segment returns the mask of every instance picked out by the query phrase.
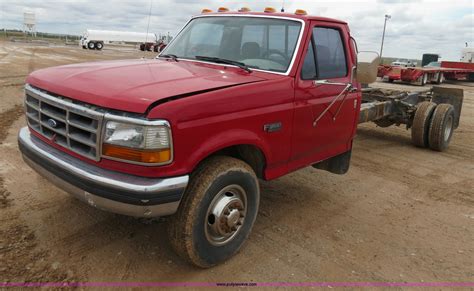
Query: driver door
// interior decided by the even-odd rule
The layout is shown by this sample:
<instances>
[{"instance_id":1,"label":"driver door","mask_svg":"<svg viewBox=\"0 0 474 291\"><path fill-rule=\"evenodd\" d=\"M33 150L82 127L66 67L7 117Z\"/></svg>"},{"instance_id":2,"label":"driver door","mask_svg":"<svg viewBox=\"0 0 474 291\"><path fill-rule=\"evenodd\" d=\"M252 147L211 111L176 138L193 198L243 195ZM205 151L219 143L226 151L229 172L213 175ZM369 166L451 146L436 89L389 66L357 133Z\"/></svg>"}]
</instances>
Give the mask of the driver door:
<instances>
[{"instance_id":1,"label":"driver door","mask_svg":"<svg viewBox=\"0 0 474 291\"><path fill-rule=\"evenodd\" d=\"M359 103L358 94L354 92L349 92L336 98L345 88L344 84L351 82L351 69L357 60L351 48L347 27L343 24L333 23L333 24L313 22L311 28L311 32L307 42L295 81L295 100L294 133L292 143L292 150L289 168L294 169L301 168L347 151L351 148L352 141L357 123ZM333 82L345 83L341 85L327 84ZM321 83L326 80L326 84Z\"/></svg>"}]
</instances>

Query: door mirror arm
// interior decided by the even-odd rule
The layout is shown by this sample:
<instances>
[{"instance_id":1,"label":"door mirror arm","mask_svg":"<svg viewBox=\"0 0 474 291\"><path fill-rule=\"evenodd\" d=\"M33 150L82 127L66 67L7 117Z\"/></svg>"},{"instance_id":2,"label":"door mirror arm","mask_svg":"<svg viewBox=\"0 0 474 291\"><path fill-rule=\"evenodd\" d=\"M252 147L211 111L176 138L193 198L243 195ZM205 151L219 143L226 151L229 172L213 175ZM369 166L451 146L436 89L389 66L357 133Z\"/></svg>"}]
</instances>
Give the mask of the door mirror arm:
<instances>
[{"instance_id":1,"label":"door mirror arm","mask_svg":"<svg viewBox=\"0 0 474 291\"><path fill-rule=\"evenodd\" d=\"M313 120L313 127L315 127L320 119L324 116L335 103L341 96L344 96L343 101L349 92L353 92L353 90L356 90L352 83L345 83L333 82L326 80L315 80L314 83L316 85L330 85L345 86L343 90L338 94L318 117ZM336 113L333 117L333 120L336 120L336 118L339 112L342 105L341 103Z\"/></svg>"}]
</instances>

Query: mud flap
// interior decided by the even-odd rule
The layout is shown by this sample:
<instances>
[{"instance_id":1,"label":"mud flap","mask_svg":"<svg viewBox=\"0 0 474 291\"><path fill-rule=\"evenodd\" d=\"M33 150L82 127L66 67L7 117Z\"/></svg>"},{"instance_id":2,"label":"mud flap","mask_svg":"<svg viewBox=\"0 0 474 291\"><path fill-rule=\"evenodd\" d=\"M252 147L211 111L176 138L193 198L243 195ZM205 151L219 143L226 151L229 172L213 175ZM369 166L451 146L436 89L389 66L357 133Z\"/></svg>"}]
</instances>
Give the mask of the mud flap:
<instances>
[{"instance_id":1,"label":"mud flap","mask_svg":"<svg viewBox=\"0 0 474 291\"><path fill-rule=\"evenodd\" d=\"M344 174L348 172L350 166L351 154L352 150L347 151L341 154L312 165L313 168L324 170L335 174Z\"/></svg>"}]
</instances>

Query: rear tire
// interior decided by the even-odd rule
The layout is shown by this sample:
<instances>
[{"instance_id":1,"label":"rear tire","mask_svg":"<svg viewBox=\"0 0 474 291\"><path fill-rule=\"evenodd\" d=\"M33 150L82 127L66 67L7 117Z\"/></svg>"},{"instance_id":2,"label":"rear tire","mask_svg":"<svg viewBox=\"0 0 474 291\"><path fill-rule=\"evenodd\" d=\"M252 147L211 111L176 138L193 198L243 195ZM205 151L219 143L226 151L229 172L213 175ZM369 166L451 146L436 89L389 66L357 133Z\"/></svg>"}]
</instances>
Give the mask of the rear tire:
<instances>
[{"instance_id":1,"label":"rear tire","mask_svg":"<svg viewBox=\"0 0 474 291\"><path fill-rule=\"evenodd\" d=\"M441 72L440 71L438 75L437 82L435 83L439 84L442 84L444 81L444 74Z\"/></svg>"},{"instance_id":2,"label":"rear tire","mask_svg":"<svg viewBox=\"0 0 474 291\"><path fill-rule=\"evenodd\" d=\"M428 74L424 74L420 77L421 79L421 86L425 86L428 80Z\"/></svg>"},{"instance_id":3,"label":"rear tire","mask_svg":"<svg viewBox=\"0 0 474 291\"><path fill-rule=\"evenodd\" d=\"M439 104L434 111L429 130L429 145L432 150L440 151L444 151L448 146L453 134L454 128L454 107L449 104Z\"/></svg>"},{"instance_id":4,"label":"rear tire","mask_svg":"<svg viewBox=\"0 0 474 291\"><path fill-rule=\"evenodd\" d=\"M98 42L95 44L95 48L98 50L102 50L104 45L103 44L102 42Z\"/></svg>"},{"instance_id":5,"label":"rear tire","mask_svg":"<svg viewBox=\"0 0 474 291\"><path fill-rule=\"evenodd\" d=\"M92 49L90 50L95 49L95 43L93 42L89 42L87 45L88 49Z\"/></svg>"},{"instance_id":6,"label":"rear tire","mask_svg":"<svg viewBox=\"0 0 474 291\"><path fill-rule=\"evenodd\" d=\"M434 111L436 107L436 103L425 101L420 103L419 103L418 107L415 113L411 130L411 136L412 142L415 146L420 147L429 147L429 132L430 122Z\"/></svg>"},{"instance_id":7,"label":"rear tire","mask_svg":"<svg viewBox=\"0 0 474 291\"><path fill-rule=\"evenodd\" d=\"M192 264L204 268L211 267L228 259L238 252L250 233L258 211L260 192L257 178L251 167L243 161L225 156L217 156L205 161L193 174L177 213L171 217L168 227L168 235L171 244L176 253Z\"/></svg>"}]
</instances>

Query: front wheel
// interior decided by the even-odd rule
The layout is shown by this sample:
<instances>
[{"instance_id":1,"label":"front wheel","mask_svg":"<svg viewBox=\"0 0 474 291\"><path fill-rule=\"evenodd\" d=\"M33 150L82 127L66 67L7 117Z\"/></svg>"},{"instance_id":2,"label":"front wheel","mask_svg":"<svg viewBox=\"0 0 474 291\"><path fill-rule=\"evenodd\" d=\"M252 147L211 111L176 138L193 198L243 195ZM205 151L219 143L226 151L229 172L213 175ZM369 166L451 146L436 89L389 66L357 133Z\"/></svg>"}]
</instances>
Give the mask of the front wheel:
<instances>
[{"instance_id":1,"label":"front wheel","mask_svg":"<svg viewBox=\"0 0 474 291\"><path fill-rule=\"evenodd\" d=\"M88 49L92 49L90 50L95 49L95 43L93 42L89 42L87 45Z\"/></svg>"},{"instance_id":2,"label":"front wheel","mask_svg":"<svg viewBox=\"0 0 474 291\"><path fill-rule=\"evenodd\" d=\"M205 268L211 267L228 259L238 252L250 233L257 215L260 195L258 180L252 168L243 161L229 157L217 156L205 161L193 174L177 213L171 217L168 227L168 235L172 246L179 255L194 265Z\"/></svg>"}]
</instances>

